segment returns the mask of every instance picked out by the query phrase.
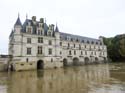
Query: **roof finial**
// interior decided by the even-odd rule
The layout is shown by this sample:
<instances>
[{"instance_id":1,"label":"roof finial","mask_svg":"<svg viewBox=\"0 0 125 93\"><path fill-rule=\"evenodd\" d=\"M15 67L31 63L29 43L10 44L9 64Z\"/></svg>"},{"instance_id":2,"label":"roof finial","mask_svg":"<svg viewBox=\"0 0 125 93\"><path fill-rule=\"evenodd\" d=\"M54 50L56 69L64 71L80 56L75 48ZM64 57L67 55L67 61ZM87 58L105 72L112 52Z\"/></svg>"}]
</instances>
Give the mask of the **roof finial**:
<instances>
[{"instance_id":1,"label":"roof finial","mask_svg":"<svg viewBox=\"0 0 125 93\"><path fill-rule=\"evenodd\" d=\"M26 19L28 19L28 14L26 12Z\"/></svg>"},{"instance_id":2,"label":"roof finial","mask_svg":"<svg viewBox=\"0 0 125 93\"><path fill-rule=\"evenodd\" d=\"M18 19L20 16L19 11L18 13Z\"/></svg>"},{"instance_id":3,"label":"roof finial","mask_svg":"<svg viewBox=\"0 0 125 93\"><path fill-rule=\"evenodd\" d=\"M56 23L56 28L57 26L57 21Z\"/></svg>"},{"instance_id":4,"label":"roof finial","mask_svg":"<svg viewBox=\"0 0 125 93\"><path fill-rule=\"evenodd\" d=\"M46 17L45 19L45 24L46 22Z\"/></svg>"}]
</instances>

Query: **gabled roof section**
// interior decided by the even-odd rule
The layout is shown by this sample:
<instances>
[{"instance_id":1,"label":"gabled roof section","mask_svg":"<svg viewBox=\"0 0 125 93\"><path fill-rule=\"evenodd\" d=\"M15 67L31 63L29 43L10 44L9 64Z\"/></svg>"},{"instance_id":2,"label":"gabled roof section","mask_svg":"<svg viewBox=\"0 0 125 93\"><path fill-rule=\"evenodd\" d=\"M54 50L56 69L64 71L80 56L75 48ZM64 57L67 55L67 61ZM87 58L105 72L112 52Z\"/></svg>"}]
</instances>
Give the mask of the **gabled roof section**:
<instances>
[{"instance_id":1,"label":"gabled roof section","mask_svg":"<svg viewBox=\"0 0 125 93\"><path fill-rule=\"evenodd\" d=\"M16 25L21 26L22 26L22 24L20 20L20 19L19 15L14 26L18 26Z\"/></svg>"}]
</instances>

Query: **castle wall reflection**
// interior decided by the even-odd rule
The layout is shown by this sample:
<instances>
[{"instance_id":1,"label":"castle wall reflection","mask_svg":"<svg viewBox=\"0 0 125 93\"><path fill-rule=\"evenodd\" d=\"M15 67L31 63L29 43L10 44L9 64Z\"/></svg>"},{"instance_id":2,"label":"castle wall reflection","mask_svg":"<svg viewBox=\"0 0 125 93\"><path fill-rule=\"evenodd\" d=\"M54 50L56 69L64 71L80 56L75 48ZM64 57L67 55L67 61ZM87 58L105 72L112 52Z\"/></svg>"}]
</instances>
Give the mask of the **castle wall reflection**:
<instances>
[{"instance_id":1,"label":"castle wall reflection","mask_svg":"<svg viewBox=\"0 0 125 93\"><path fill-rule=\"evenodd\" d=\"M94 93L96 92L92 92L95 88L100 87L100 86L108 81L110 77L109 68L109 66L107 65L92 65L88 66L75 67L56 69L51 69L42 71L32 71L14 72L9 74L9 78L7 86L7 93L92 93L90 92Z\"/></svg>"}]
</instances>

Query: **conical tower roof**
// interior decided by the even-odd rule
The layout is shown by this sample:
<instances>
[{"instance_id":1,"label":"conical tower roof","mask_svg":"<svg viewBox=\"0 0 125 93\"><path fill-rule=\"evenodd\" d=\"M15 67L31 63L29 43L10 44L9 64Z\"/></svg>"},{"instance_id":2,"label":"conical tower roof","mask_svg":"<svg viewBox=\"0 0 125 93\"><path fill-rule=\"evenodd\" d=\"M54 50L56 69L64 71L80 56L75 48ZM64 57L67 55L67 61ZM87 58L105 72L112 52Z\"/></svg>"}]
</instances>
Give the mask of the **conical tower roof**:
<instances>
[{"instance_id":1,"label":"conical tower roof","mask_svg":"<svg viewBox=\"0 0 125 93\"><path fill-rule=\"evenodd\" d=\"M59 32L58 26L56 24L55 32Z\"/></svg>"},{"instance_id":2,"label":"conical tower roof","mask_svg":"<svg viewBox=\"0 0 125 93\"><path fill-rule=\"evenodd\" d=\"M14 26L18 26L16 25L21 26L22 26L22 23L21 23L19 15L18 16L18 17Z\"/></svg>"}]
</instances>

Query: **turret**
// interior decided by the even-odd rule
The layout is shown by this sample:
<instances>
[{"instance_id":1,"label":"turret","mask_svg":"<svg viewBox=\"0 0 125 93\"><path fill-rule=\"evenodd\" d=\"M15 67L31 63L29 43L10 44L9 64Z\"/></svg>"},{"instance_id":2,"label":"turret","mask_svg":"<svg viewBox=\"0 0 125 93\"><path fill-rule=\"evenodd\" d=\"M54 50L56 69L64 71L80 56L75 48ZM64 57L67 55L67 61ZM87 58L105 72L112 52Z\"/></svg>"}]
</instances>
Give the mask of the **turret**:
<instances>
[{"instance_id":1,"label":"turret","mask_svg":"<svg viewBox=\"0 0 125 93\"><path fill-rule=\"evenodd\" d=\"M60 35L59 30L57 24L55 30L55 35L56 39L60 39Z\"/></svg>"},{"instance_id":2,"label":"turret","mask_svg":"<svg viewBox=\"0 0 125 93\"><path fill-rule=\"evenodd\" d=\"M22 48L21 42L22 44L22 33L21 35L22 27L22 23L21 23L19 15L18 16L18 17L15 24L14 25L14 33L13 31L14 35L12 39L13 43L12 41L13 45L12 47L14 47L10 50L13 51L12 55L15 56L21 56L22 55L22 51L21 48L22 50L21 46Z\"/></svg>"},{"instance_id":3,"label":"turret","mask_svg":"<svg viewBox=\"0 0 125 93\"><path fill-rule=\"evenodd\" d=\"M60 54L60 35L59 30L57 25L56 24L55 32L56 44L56 56L59 56Z\"/></svg>"},{"instance_id":4,"label":"turret","mask_svg":"<svg viewBox=\"0 0 125 93\"><path fill-rule=\"evenodd\" d=\"M21 23L19 15L18 16L18 17L14 25L14 34L20 34L22 29L22 23Z\"/></svg>"}]
</instances>

